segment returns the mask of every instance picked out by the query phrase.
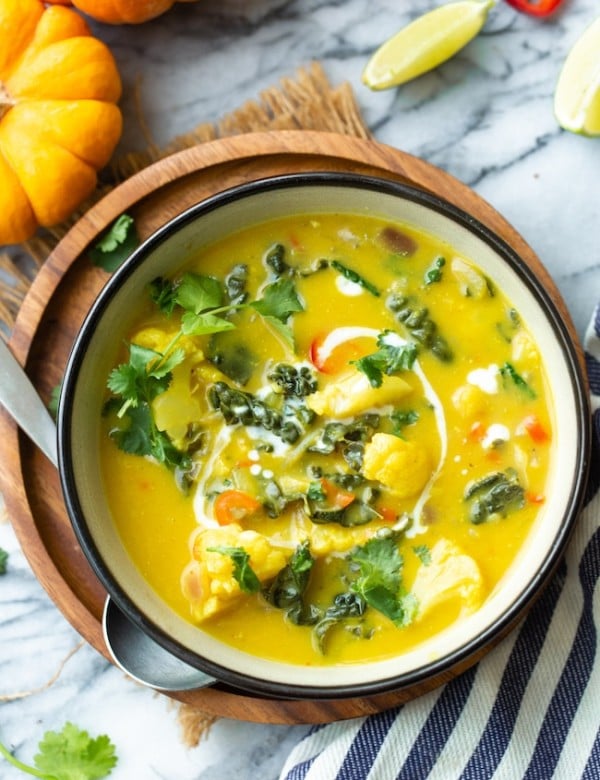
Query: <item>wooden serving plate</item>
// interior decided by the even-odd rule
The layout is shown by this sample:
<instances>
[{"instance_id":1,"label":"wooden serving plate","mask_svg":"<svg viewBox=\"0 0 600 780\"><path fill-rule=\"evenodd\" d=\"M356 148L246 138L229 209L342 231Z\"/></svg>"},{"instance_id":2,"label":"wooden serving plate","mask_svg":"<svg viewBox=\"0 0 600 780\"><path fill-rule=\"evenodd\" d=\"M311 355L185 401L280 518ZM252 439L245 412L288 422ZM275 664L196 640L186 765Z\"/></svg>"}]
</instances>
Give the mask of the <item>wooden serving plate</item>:
<instances>
[{"instance_id":1,"label":"wooden serving plate","mask_svg":"<svg viewBox=\"0 0 600 780\"><path fill-rule=\"evenodd\" d=\"M283 131L246 134L210 142L181 151L146 168L110 192L74 225L52 252L34 280L16 320L10 346L46 402L53 388L60 383L67 357L76 334L90 306L107 279L107 274L93 266L86 254L102 232L124 211L132 215L142 239L187 207L225 188L268 176L301 171L344 171L365 173L407 183L434 192L473 215L506 240L538 274L568 323L570 318L552 280L526 242L493 208L458 180L423 161L379 143L331 133L296 131ZM0 408L0 486L18 539L36 576L66 618L93 647L110 660L102 635L101 617L106 594L90 568L74 536L65 509L57 471ZM451 679L479 658L470 658L463 666L409 688L368 698L315 701L273 700L243 694L221 687L169 694L211 715L265 723L318 723L366 715L399 705Z\"/></svg>"}]
</instances>

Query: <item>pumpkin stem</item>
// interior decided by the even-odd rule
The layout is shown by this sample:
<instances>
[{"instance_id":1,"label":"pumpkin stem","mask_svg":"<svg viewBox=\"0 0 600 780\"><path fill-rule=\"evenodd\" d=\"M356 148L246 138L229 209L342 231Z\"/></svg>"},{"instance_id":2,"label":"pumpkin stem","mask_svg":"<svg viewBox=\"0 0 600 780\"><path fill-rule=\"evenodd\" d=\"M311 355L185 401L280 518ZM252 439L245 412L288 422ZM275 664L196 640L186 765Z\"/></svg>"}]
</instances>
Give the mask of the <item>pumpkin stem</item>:
<instances>
[{"instance_id":1,"label":"pumpkin stem","mask_svg":"<svg viewBox=\"0 0 600 780\"><path fill-rule=\"evenodd\" d=\"M5 85L1 80L0 83L0 119L15 105L17 101L12 97Z\"/></svg>"}]
</instances>

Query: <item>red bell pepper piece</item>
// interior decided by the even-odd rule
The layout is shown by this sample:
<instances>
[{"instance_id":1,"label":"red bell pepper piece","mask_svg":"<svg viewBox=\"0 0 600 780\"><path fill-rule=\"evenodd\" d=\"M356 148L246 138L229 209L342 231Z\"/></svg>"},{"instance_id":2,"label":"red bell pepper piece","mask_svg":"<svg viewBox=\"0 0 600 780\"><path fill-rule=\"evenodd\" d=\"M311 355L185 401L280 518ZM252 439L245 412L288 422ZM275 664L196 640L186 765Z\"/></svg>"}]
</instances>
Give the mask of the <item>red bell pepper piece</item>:
<instances>
[{"instance_id":1,"label":"red bell pepper piece","mask_svg":"<svg viewBox=\"0 0 600 780\"><path fill-rule=\"evenodd\" d=\"M557 9L562 2L562 0L507 0L508 3L518 10L536 16L543 17L549 15Z\"/></svg>"}]
</instances>

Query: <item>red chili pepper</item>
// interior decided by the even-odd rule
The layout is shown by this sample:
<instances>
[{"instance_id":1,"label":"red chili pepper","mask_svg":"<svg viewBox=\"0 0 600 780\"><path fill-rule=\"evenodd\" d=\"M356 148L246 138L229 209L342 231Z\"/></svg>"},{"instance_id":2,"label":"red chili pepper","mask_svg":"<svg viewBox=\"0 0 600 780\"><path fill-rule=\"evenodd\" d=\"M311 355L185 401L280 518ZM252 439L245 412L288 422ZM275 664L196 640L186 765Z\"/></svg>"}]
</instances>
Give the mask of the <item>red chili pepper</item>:
<instances>
[{"instance_id":1,"label":"red chili pepper","mask_svg":"<svg viewBox=\"0 0 600 780\"><path fill-rule=\"evenodd\" d=\"M518 10L535 16L543 17L549 15L555 11L563 0L507 0L508 3Z\"/></svg>"}]
</instances>

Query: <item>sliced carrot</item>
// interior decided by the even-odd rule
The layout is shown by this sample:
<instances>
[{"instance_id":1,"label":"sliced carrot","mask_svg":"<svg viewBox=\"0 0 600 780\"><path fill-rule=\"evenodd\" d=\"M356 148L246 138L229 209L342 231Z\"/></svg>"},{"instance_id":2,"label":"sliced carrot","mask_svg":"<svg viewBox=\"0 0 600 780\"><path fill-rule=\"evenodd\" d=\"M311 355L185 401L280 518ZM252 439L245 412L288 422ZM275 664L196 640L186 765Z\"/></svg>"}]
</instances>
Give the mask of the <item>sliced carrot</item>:
<instances>
[{"instance_id":1,"label":"sliced carrot","mask_svg":"<svg viewBox=\"0 0 600 780\"><path fill-rule=\"evenodd\" d=\"M543 504L545 501L545 496L542 494L535 494L531 492L527 492L526 497L528 502L536 504Z\"/></svg>"},{"instance_id":2,"label":"sliced carrot","mask_svg":"<svg viewBox=\"0 0 600 780\"><path fill-rule=\"evenodd\" d=\"M501 457L501 453L497 449L493 448L487 452L485 456L486 460L493 463L500 463L502 458Z\"/></svg>"},{"instance_id":3,"label":"sliced carrot","mask_svg":"<svg viewBox=\"0 0 600 780\"><path fill-rule=\"evenodd\" d=\"M373 339L365 337L347 340L341 343L325 355L321 348L327 336L327 333L321 333L312 342L309 349L309 358L312 363L320 372L328 374L336 374L348 368L349 363L371 353L373 349Z\"/></svg>"},{"instance_id":4,"label":"sliced carrot","mask_svg":"<svg viewBox=\"0 0 600 780\"><path fill-rule=\"evenodd\" d=\"M235 464L236 469L237 468L248 468L253 465L257 462L249 459L244 459L239 461Z\"/></svg>"},{"instance_id":5,"label":"sliced carrot","mask_svg":"<svg viewBox=\"0 0 600 780\"><path fill-rule=\"evenodd\" d=\"M523 420L522 425L534 442L539 443L543 443L548 441L550 437L548 433L536 415L529 415Z\"/></svg>"},{"instance_id":6,"label":"sliced carrot","mask_svg":"<svg viewBox=\"0 0 600 780\"><path fill-rule=\"evenodd\" d=\"M476 442L480 442L484 438L485 434L485 426L479 421L475 421L471 426L468 433L467 438L472 441Z\"/></svg>"},{"instance_id":7,"label":"sliced carrot","mask_svg":"<svg viewBox=\"0 0 600 780\"><path fill-rule=\"evenodd\" d=\"M321 479L321 485L325 494L327 502L330 506L342 509L346 507L354 501L356 497L354 494L341 488L325 478Z\"/></svg>"},{"instance_id":8,"label":"sliced carrot","mask_svg":"<svg viewBox=\"0 0 600 780\"><path fill-rule=\"evenodd\" d=\"M215 518L220 525L226 525L239 522L245 518L255 513L261 508L262 504L254 497L242 491L231 489L219 494L214 501L214 512Z\"/></svg>"},{"instance_id":9,"label":"sliced carrot","mask_svg":"<svg viewBox=\"0 0 600 780\"><path fill-rule=\"evenodd\" d=\"M386 506L376 508L378 513L382 516L383 521L390 523L394 523L398 518L398 513L390 507Z\"/></svg>"}]
</instances>

